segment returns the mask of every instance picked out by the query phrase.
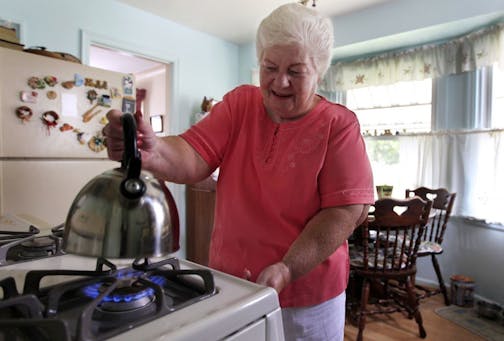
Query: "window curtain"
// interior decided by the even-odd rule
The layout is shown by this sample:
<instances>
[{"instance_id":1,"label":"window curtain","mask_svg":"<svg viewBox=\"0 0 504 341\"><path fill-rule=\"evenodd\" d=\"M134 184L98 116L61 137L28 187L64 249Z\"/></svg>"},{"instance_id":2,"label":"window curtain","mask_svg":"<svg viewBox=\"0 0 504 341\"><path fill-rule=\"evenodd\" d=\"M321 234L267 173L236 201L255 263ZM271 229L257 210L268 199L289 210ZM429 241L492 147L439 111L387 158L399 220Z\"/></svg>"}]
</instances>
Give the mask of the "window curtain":
<instances>
[{"instance_id":1,"label":"window curtain","mask_svg":"<svg viewBox=\"0 0 504 341\"><path fill-rule=\"evenodd\" d=\"M328 92L318 89L318 93L323 96L328 100L334 103L338 103L344 105L347 101L346 91L340 91Z\"/></svg>"},{"instance_id":2,"label":"window curtain","mask_svg":"<svg viewBox=\"0 0 504 341\"><path fill-rule=\"evenodd\" d=\"M374 173L375 185L387 184L394 186L393 197L403 197L407 188L411 189L422 186L435 188L444 187L453 192L457 193L454 209L454 215L470 217L490 223L504 224L504 212L501 207L504 200L504 136L504 130L489 130L485 131L444 131L435 133L379 137L365 137L366 144Z\"/></svg>"},{"instance_id":3,"label":"window curtain","mask_svg":"<svg viewBox=\"0 0 504 341\"><path fill-rule=\"evenodd\" d=\"M497 62L501 68L504 68L504 56L501 52L504 48L504 23L500 23L457 38L444 43L425 45L418 47L359 59L352 61L345 61L337 62L330 67L320 87L324 92L330 92L368 86L390 84L403 81L421 80L427 78L438 78L443 76L475 70L482 67L491 65Z\"/></svg>"}]
</instances>

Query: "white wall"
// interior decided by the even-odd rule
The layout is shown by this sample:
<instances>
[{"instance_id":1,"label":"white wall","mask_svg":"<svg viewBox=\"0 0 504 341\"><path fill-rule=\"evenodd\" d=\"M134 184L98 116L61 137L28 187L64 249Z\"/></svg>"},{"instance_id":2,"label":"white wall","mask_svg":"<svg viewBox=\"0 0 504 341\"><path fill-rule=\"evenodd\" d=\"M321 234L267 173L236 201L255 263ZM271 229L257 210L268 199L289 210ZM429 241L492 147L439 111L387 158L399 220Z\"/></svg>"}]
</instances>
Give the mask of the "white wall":
<instances>
[{"instance_id":1,"label":"white wall","mask_svg":"<svg viewBox=\"0 0 504 341\"><path fill-rule=\"evenodd\" d=\"M170 92L167 88L167 69L170 65L160 65L159 67L136 74L136 83L137 89L146 89L146 98L144 102L144 115L147 120L150 116L161 115L165 118L169 111L169 104L166 98L166 94ZM167 124L168 120L164 119L164 128L167 132L170 128Z\"/></svg>"}]
</instances>

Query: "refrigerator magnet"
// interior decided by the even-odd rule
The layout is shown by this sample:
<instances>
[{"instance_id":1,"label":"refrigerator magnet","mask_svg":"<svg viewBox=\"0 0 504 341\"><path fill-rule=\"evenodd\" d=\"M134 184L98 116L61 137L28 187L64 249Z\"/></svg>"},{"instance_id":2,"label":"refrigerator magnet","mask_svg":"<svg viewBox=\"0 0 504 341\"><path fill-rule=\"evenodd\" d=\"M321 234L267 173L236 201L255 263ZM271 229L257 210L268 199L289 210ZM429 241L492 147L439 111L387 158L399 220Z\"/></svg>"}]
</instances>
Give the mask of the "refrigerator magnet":
<instances>
[{"instance_id":1,"label":"refrigerator magnet","mask_svg":"<svg viewBox=\"0 0 504 341\"><path fill-rule=\"evenodd\" d=\"M50 134L50 128L54 128L58 124L59 116L56 112L52 111L47 111L43 113L41 119L43 123L46 127L49 134Z\"/></svg>"},{"instance_id":2,"label":"refrigerator magnet","mask_svg":"<svg viewBox=\"0 0 504 341\"><path fill-rule=\"evenodd\" d=\"M53 100L57 98L57 93L55 91L51 90L49 91L48 91L46 95L48 99Z\"/></svg>"},{"instance_id":3,"label":"refrigerator magnet","mask_svg":"<svg viewBox=\"0 0 504 341\"><path fill-rule=\"evenodd\" d=\"M84 77L82 75L78 74L74 74L74 85L78 87L82 86L84 83Z\"/></svg>"},{"instance_id":4,"label":"refrigerator magnet","mask_svg":"<svg viewBox=\"0 0 504 341\"><path fill-rule=\"evenodd\" d=\"M88 143L88 147L93 151L97 153L101 151L106 147L104 138L99 136L92 136Z\"/></svg>"},{"instance_id":5,"label":"refrigerator magnet","mask_svg":"<svg viewBox=\"0 0 504 341\"><path fill-rule=\"evenodd\" d=\"M44 81L41 79L37 77L34 76L29 78L27 84L33 89L44 89L46 85Z\"/></svg>"},{"instance_id":6,"label":"refrigerator magnet","mask_svg":"<svg viewBox=\"0 0 504 341\"><path fill-rule=\"evenodd\" d=\"M123 91L124 95L133 95L133 89L134 81L132 76L130 75L126 75L128 76L124 76L122 84L123 86Z\"/></svg>"},{"instance_id":7,"label":"refrigerator magnet","mask_svg":"<svg viewBox=\"0 0 504 341\"><path fill-rule=\"evenodd\" d=\"M92 104L97 97L98 95L96 91L92 89L87 92L87 97L89 100L91 104Z\"/></svg>"},{"instance_id":8,"label":"refrigerator magnet","mask_svg":"<svg viewBox=\"0 0 504 341\"><path fill-rule=\"evenodd\" d=\"M134 100L130 98L123 98L122 101L122 112L125 113L131 113L131 114L135 113L135 100Z\"/></svg>"},{"instance_id":9,"label":"refrigerator magnet","mask_svg":"<svg viewBox=\"0 0 504 341\"><path fill-rule=\"evenodd\" d=\"M77 140L78 140L80 144L84 145L84 144L88 143L92 136L88 133L81 132L77 133Z\"/></svg>"},{"instance_id":10,"label":"refrigerator magnet","mask_svg":"<svg viewBox=\"0 0 504 341\"><path fill-rule=\"evenodd\" d=\"M51 87L54 87L58 82L57 78L54 76L45 76L44 79L45 83Z\"/></svg>"},{"instance_id":11,"label":"refrigerator magnet","mask_svg":"<svg viewBox=\"0 0 504 341\"><path fill-rule=\"evenodd\" d=\"M16 109L16 114L17 116L23 123L29 121L31 118L33 114L32 110L29 107L25 106L21 106Z\"/></svg>"},{"instance_id":12,"label":"refrigerator magnet","mask_svg":"<svg viewBox=\"0 0 504 341\"><path fill-rule=\"evenodd\" d=\"M110 97L113 99L117 98L121 98L121 95L118 88L114 87L113 87L111 88L110 89Z\"/></svg>"},{"instance_id":13,"label":"refrigerator magnet","mask_svg":"<svg viewBox=\"0 0 504 341\"><path fill-rule=\"evenodd\" d=\"M75 83L74 81L66 81L60 84L64 87L62 88L68 89L72 89L74 87Z\"/></svg>"},{"instance_id":14,"label":"refrigerator magnet","mask_svg":"<svg viewBox=\"0 0 504 341\"><path fill-rule=\"evenodd\" d=\"M21 91L20 94L20 98L22 102L31 103L37 103L37 101L38 93L35 91Z\"/></svg>"},{"instance_id":15,"label":"refrigerator magnet","mask_svg":"<svg viewBox=\"0 0 504 341\"><path fill-rule=\"evenodd\" d=\"M98 102L101 106L110 107L111 107L112 101L110 96L108 95L102 95L101 97L100 95L99 102Z\"/></svg>"},{"instance_id":16,"label":"refrigerator magnet","mask_svg":"<svg viewBox=\"0 0 504 341\"><path fill-rule=\"evenodd\" d=\"M62 132L74 130L74 127L71 125L67 123L65 123L61 126L60 126L59 130Z\"/></svg>"}]
</instances>

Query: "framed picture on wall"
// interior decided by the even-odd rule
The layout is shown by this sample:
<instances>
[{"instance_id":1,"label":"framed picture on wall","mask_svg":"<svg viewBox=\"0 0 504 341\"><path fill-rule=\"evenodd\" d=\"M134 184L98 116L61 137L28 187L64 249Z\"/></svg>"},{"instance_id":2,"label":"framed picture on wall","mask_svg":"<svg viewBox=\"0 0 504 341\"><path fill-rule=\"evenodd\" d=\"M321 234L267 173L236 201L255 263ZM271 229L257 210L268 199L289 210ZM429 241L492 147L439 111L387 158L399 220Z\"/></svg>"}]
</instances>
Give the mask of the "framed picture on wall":
<instances>
[{"instance_id":1,"label":"framed picture on wall","mask_svg":"<svg viewBox=\"0 0 504 341\"><path fill-rule=\"evenodd\" d=\"M135 112L135 100L134 100L130 98L123 98L122 103L122 112L125 113L129 113L134 114Z\"/></svg>"},{"instance_id":2,"label":"framed picture on wall","mask_svg":"<svg viewBox=\"0 0 504 341\"><path fill-rule=\"evenodd\" d=\"M22 41L21 32L22 25L23 24L14 22L0 18L0 39L4 40L5 41L16 43L20 43Z\"/></svg>"},{"instance_id":3,"label":"framed picture on wall","mask_svg":"<svg viewBox=\"0 0 504 341\"><path fill-rule=\"evenodd\" d=\"M154 115L150 116L150 123L155 133L159 133L163 132L164 128L163 120L163 116L161 115Z\"/></svg>"}]
</instances>

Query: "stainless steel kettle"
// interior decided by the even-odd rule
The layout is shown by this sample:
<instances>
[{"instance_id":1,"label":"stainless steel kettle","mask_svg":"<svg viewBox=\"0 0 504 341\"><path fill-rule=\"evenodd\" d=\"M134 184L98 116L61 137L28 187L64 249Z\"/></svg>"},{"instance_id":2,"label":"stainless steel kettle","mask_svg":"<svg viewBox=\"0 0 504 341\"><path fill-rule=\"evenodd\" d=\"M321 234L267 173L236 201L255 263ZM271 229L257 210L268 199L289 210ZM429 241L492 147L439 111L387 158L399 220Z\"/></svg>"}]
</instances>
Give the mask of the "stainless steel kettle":
<instances>
[{"instance_id":1,"label":"stainless steel kettle","mask_svg":"<svg viewBox=\"0 0 504 341\"><path fill-rule=\"evenodd\" d=\"M84 186L73 201L66 219L63 240L63 248L64 252L87 256L111 258L126 258L159 257L178 250L179 221L176 205L165 183L154 178L150 173L141 171L141 157L137 147L135 118L130 114L125 114L121 117L124 133L125 150L120 168L109 170L94 178Z\"/></svg>"}]
</instances>

